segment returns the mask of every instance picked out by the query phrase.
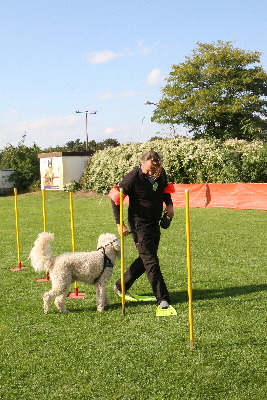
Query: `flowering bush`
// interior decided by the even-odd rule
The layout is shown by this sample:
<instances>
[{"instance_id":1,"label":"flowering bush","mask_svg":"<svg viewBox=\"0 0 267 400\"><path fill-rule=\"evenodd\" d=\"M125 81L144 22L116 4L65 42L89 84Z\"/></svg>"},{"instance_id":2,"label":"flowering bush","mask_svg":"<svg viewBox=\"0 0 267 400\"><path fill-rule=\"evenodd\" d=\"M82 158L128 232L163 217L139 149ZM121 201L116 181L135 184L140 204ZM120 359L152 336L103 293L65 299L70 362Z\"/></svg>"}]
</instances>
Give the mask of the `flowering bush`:
<instances>
[{"instance_id":1,"label":"flowering bush","mask_svg":"<svg viewBox=\"0 0 267 400\"><path fill-rule=\"evenodd\" d=\"M195 140L177 137L175 138L154 140L144 143L129 143L116 147L109 147L103 150L96 152L91 158L82 177L81 182L83 188L100 193L111 188L114 184L118 184L124 175L131 170L139 165L141 156L147 151L152 149L158 152L163 158L163 164L168 176L169 180L175 183L199 183L208 182L212 183L249 182L267 182L267 146L264 142L258 141L250 142L234 139L223 141L216 139L203 139Z\"/></svg>"},{"instance_id":2,"label":"flowering bush","mask_svg":"<svg viewBox=\"0 0 267 400\"><path fill-rule=\"evenodd\" d=\"M63 190L66 192L73 192L73 193L82 189L82 187L80 183L74 180L71 180L71 181L64 186L63 185Z\"/></svg>"}]
</instances>

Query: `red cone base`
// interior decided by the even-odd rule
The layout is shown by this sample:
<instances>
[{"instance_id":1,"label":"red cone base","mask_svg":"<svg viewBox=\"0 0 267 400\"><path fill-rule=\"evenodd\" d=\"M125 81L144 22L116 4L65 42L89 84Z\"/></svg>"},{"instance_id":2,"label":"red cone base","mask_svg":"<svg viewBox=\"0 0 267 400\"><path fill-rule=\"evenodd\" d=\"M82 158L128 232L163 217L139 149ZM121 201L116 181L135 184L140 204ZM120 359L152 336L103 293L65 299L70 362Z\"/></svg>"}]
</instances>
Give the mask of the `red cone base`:
<instances>
[{"instance_id":1,"label":"red cone base","mask_svg":"<svg viewBox=\"0 0 267 400\"><path fill-rule=\"evenodd\" d=\"M73 298L77 299L82 298L87 294L85 293L80 293L78 292L78 288L74 288L74 292L69 294L68 297L69 298Z\"/></svg>"},{"instance_id":2,"label":"red cone base","mask_svg":"<svg viewBox=\"0 0 267 400\"><path fill-rule=\"evenodd\" d=\"M46 278L44 279L37 279L36 282L45 282L50 281L49 273L46 273Z\"/></svg>"},{"instance_id":3,"label":"red cone base","mask_svg":"<svg viewBox=\"0 0 267 400\"><path fill-rule=\"evenodd\" d=\"M9 269L12 271L19 271L23 269L27 269L27 267L22 267L21 265L21 261L20 263L19 261L18 266L17 268Z\"/></svg>"},{"instance_id":4,"label":"red cone base","mask_svg":"<svg viewBox=\"0 0 267 400\"><path fill-rule=\"evenodd\" d=\"M45 279L47 278L43 279L37 279L36 282L48 282L51 280L49 279Z\"/></svg>"},{"instance_id":5,"label":"red cone base","mask_svg":"<svg viewBox=\"0 0 267 400\"><path fill-rule=\"evenodd\" d=\"M68 298L72 298L77 299L83 298L86 294L87 293L78 293L77 295L74 293L70 293L68 296Z\"/></svg>"}]
</instances>

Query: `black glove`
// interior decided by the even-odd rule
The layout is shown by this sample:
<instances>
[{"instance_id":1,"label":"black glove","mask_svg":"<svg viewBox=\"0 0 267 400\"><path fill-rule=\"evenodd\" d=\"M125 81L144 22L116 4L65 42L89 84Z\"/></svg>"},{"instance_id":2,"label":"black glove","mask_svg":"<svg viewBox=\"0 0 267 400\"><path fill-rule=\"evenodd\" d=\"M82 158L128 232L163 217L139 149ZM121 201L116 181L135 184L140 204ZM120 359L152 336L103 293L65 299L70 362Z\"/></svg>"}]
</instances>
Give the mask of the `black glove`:
<instances>
[{"instance_id":1,"label":"black glove","mask_svg":"<svg viewBox=\"0 0 267 400\"><path fill-rule=\"evenodd\" d=\"M171 223L172 219L173 218L169 218L167 215L167 213L164 213L160 221L160 226L164 229L170 228L169 227Z\"/></svg>"}]
</instances>

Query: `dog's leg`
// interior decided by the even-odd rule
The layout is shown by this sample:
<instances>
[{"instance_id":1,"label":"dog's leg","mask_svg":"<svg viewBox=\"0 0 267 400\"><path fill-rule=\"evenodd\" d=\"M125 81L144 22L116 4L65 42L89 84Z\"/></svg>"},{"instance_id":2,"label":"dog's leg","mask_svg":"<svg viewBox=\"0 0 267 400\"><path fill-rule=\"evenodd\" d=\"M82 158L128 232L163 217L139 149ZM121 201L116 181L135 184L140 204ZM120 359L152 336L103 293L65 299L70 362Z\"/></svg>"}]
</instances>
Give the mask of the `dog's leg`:
<instances>
[{"instance_id":1,"label":"dog's leg","mask_svg":"<svg viewBox=\"0 0 267 400\"><path fill-rule=\"evenodd\" d=\"M104 294L102 285L99 281L95 286L96 290L96 299L97 311L102 312L104 311L104 298L105 294Z\"/></svg>"},{"instance_id":2,"label":"dog's leg","mask_svg":"<svg viewBox=\"0 0 267 400\"><path fill-rule=\"evenodd\" d=\"M108 295L106 290L106 286L104 289L105 296L104 294L104 306L110 306L111 305L109 301Z\"/></svg>"},{"instance_id":3,"label":"dog's leg","mask_svg":"<svg viewBox=\"0 0 267 400\"><path fill-rule=\"evenodd\" d=\"M43 297L44 305L44 313L47 314L49 310L50 303L51 303L54 298L55 300L55 305L61 313L62 312L67 312L69 311L65 309L64 302L67 292L66 290L64 293L63 293L57 289L53 289L53 287L50 291L45 293Z\"/></svg>"},{"instance_id":4,"label":"dog's leg","mask_svg":"<svg viewBox=\"0 0 267 400\"><path fill-rule=\"evenodd\" d=\"M49 310L49 307L51 302L55 296L54 294L53 296L53 291L51 290L52 291L46 292L43 296L43 305L44 313L47 314Z\"/></svg>"},{"instance_id":5,"label":"dog's leg","mask_svg":"<svg viewBox=\"0 0 267 400\"><path fill-rule=\"evenodd\" d=\"M68 289L71 284L71 275L65 270L61 268L61 264L59 262L56 270L55 268L51 271L50 276L52 283L52 288L49 292L45 293L43 297L44 303L44 313L48 313L50 303L55 299L55 305L59 311L63 313L68 312L65 307L64 302L66 296L68 291Z\"/></svg>"},{"instance_id":6,"label":"dog's leg","mask_svg":"<svg viewBox=\"0 0 267 400\"><path fill-rule=\"evenodd\" d=\"M102 311L104 310L99 310L100 296L99 284L97 282L95 286L96 292L96 301L97 311Z\"/></svg>"},{"instance_id":7,"label":"dog's leg","mask_svg":"<svg viewBox=\"0 0 267 400\"><path fill-rule=\"evenodd\" d=\"M65 308L65 300L67 293L66 291L65 293L61 294L62 295L57 296L54 303L55 305L61 313L67 313L70 311Z\"/></svg>"}]
</instances>

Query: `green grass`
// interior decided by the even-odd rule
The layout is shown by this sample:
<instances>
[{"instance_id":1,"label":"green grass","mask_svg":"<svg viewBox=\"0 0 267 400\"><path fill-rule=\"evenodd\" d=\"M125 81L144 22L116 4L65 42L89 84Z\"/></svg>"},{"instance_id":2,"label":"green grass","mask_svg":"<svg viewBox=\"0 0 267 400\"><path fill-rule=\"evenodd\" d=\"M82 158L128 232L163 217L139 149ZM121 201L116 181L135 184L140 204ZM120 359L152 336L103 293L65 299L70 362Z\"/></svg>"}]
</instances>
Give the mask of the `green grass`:
<instances>
[{"instance_id":1,"label":"green grass","mask_svg":"<svg viewBox=\"0 0 267 400\"><path fill-rule=\"evenodd\" d=\"M86 292L86 297L79 300L67 299L67 308L73 312L60 315L53 305L49 314L44 316L42 309L42 294L51 287L51 282L37 283L36 278L44 278L43 274L36 274L30 266L28 256L37 234L43 230L41 193L18 196L19 221L22 265L28 268L15 273L9 270L17 266L16 238L13 196L0 197L1 233L0 265L1 271L0 309L1 355L0 399L10 400L17 399L135 400L172 400L183 399L216 400L224 399L238 400L265 399L267 391L266 376L267 355L266 336L266 231L267 213L263 211L246 211L223 209L190 209L195 350L189 350L185 223L185 209L176 209L176 216L168 230L162 232L162 239L159 254L163 273L171 295L172 304L177 311L177 317L155 317L156 305L151 303L126 303L126 314L122 316L120 300L113 292L113 284L120 274L120 262L116 264L113 276L107 287L112 306L103 313L96 312L94 288L80 283L79 292ZM106 197L84 197L73 194L76 246L77 251L95 250L99 233L117 233L109 201ZM69 202L68 194L59 192L46 192L47 230L55 233L54 254L72 250L71 242ZM145 275L132 287L135 294L152 293ZM127 265L134 259L136 252L131 238L125 238L125 261Z\"/></svg>"}]
</instances>

